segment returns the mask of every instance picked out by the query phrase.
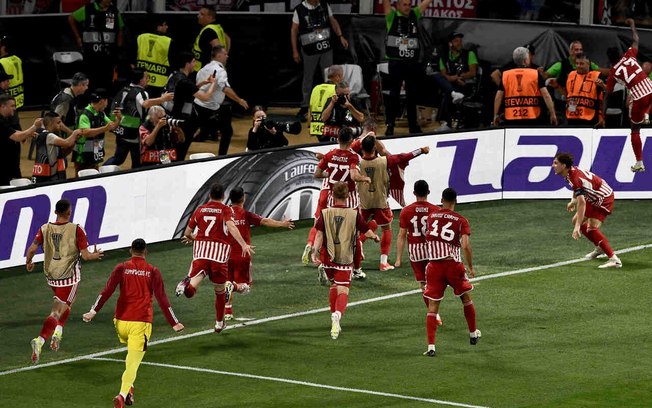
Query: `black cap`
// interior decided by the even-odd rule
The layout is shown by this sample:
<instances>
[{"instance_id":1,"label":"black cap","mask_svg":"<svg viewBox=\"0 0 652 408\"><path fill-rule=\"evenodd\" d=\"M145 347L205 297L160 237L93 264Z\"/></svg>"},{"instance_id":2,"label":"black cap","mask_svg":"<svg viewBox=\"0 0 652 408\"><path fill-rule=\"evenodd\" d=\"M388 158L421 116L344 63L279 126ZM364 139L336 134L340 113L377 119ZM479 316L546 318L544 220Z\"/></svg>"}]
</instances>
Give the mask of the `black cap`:
<instances>
[{"instance_id":1,"label":"black cap","mask_svg":"<svg viewBox=\"0 0 652 408\"><path fill-rule=\"evenodd\" d=\"M99 102L103 99L108 99L108 93L106 89L101 88L97 88L90 96L91 102L95 103Z\"/></svg>"},{"instance_id":2,"label":"black cap","mask_svg":"<svg viewBox=\"0 0 652 408\"><path fill-rule=\"evenodd\" d=\"M524 44L524 48L528 49L531 54L536 54L534 45L530 44L526 44L525 46Z\"/></svg>"},{"instance_id":3,"label":"black cap","mask_svg":"<svg viewBox=\"0 0 652 408\"><path fill-rule=\"evenodd\" d=\"M0 73L0 82L7 80L13 79L13 75L9 75L3 71L1 72Z\"/></svg>"},{"instance_id":4,"label":"black cap","mask_svg":"<svg viewBox=\"0 0 652 408\"><path fill-rule=\"evenodd\" d=\"M143 252L146 248L146 242L141 238L137 238L132 242L131 247L132 250L138 252Z\"/></svg>"},{"instance_id":5,"label":"black cap","mask_svg":"<svg viewBox=\"0 0 652 408\"><path fill-rule=\"evenodd\" d=\"M461 38L465 37L463 36L465 35L459 32L453 32L449 34L448 38L449 42L458 37Z\"/></svg>"}]
</instances>

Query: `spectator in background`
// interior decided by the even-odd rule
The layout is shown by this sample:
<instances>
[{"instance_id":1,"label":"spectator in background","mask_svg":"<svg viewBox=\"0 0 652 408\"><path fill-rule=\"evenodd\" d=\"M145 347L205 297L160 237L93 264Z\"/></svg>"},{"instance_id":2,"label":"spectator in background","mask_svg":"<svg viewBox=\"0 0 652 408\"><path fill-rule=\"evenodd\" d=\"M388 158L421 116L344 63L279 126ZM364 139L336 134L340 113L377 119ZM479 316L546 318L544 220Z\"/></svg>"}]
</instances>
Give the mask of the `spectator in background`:
<instances>
[{"instance_id":1,"label":"spectator in background","mask_svg":"<svg viewBox=\"0 0 652 408\"><path fill-rule=\"evenodd\" d=\"M5 73L9 80L8 84L8 88L3 90L15 98L17 109L21 109L24 105L24 78L21 58L11 53L10 40L7 36L2 36L0 39L0 71ZM13 119L16 130L20 130L20 123L18 115L17 113Z\"/></svg>"},{"instance_id":2,"label":"spectator in background","mask_svg":"<svg viewBox=\"0 0 652 408\"><path fill-rule=\"evenodd\" d=\"M566 112L567 123L570 125L604 127L604 113L602 107L604 100L604 91L607 87L599 77L600 73L597 71L589 71L590 61L586 55L581 54L576 56L576 70L571 72L568 77L566 88L567 101Z\"/></svg>"},{"instance_id":3,"label":"spectator in background","mask_svg":"<svg viewBox=\"0 0 652 408\"><path fill-rule=\"evenodd\" d=\"M0 94L11 95L9 90L10 86L10 82L14 75L9 75L3 71L0 70ZM13 128L17 130L21 129L20 119L17 110L9 120Z\"/></svg>"},{"instance_id":4,"label":"spectator in background","mask_svg":"<svg viewBox=\"0 0 652 408\"><path fill-rule=\"evenodd\" d=\"M78 72L73 75L71 82L71 86L63 89L54 97L50 104L50 111L57 113L62 119L61 130L69 135L76 129L80 112L79 104L81 96L85 94L89 87L89 79L84 73Z\"/></svg>"},{"instance_id":5,"label":"spectator in background","mask_svg":"<svg viewBox=\"0 0 652 408\"><path fill-rule=\"evenodd\" d=\"M318 138L319 140L323 135L324 123L322 117L322 113L326 104L335 93L336 84L343 80L343 69L341 65L331 65L327 70L327 81L314 87L310 96L309 112L310 130L310 135Z\"/></svg>"},{"instance_id":6,"label":"spectator in background","mask_svg":"<svg viewBox=\"0 0 652 408\"><path fill-rule=\"evenodd\" d=\"M405 81L407 115L410 133L421 133L416 114L416 101L418 85L418 80L422 74L422 70L418 62L421 47L419 37L419 20L433 0L422 0L417 7L411 7L411 0L398 0L395 8L391 7L390 0L383 0L383 6L386 22L385 57L388 61L388 71L391 82L389 88L390 94L386 104L385 120L387 127L385 132L387 136L394 134L395 120L399 113L399 102L402 83Z\"/></svg>"},{"instance_id":7,"label":"spectator in background","mask_svg":"<svg viewBox=\"0 0 652 408\"><path fill-rule=\"evenodd\" d=\"M90 79L90 84L94 89L101 88L108 90L112 89L115 71L118 61L118 54L123 44L123 32L124 24L122 15L111 0L98 0L80 8L68 16L68 21L75 38L76 44L83 50L84 62L87 67L85 71Z\"/></svg>"},{"instance_id":8,"label":"spectator in background","mask_svg":"<svg viewBox=\"0 0 652 408\"><path fill-rule=\"evenodd\" d=\"M319 69L320 77L322 72L333 64L333 46L332 35L335 34L344 49L348 49L349 44L343 33L339 24L333 15L331 8L326 1L314 0L305 0L295 7L292 20L291 33L291 42L293 58L297 64L303 61L302 99L298 116L303 123L307 120L311 93L314 83L315 72ZM301 47L299 53L299 40Z\"/></svg>"},{"instance_id":9,"label":"spectator in background","mask_svg":"<svg viewBox=\"0 0 652 408\"><path fill-rule=\"evenodd\" d=\"M247 143L247 151L250 151L287 146L289 143L282 130L276 128L274 122L267 120L266 111L264 107L260 106L255 106L253 109L253 126L249 131Z\"/></svg>"},{"instance_id":10,"label":"spectator in background","mask_svg":"<svg viewBox=\"0 0 652 408\"><path fill-rule=\"evenodd\" d=\"M517 68L517 67L512 58L510 61L492 72L491 78L497 86L500 85L502 78L502 73L510 69ZM536 69L543 74L543 68L534 62L535 52L535 47L530 44L525 44L524 48L528 49L530 58L529 59L529 67Z\"/></svg>"},{"instance_id":11,"label":"spectator in background","mask_svg":"<svg viewBox=\"0 0 652 408\"><path fill-rule=\"evenodd\" d=\"M464 34L458 32L454 32L448 35L448 50L441 55L439 62L440 76L435 76L437 83L444 92L440 114L441 130L450 130L448 124L451 124L452 112L450 108L450 103L461 103L467 90L467 85L476 83L478 70L478 61L477 56L474 51L465 49L463 43Z\"/></svg>"},{"instance_id":12,"label":"spectator in background","mask_svg":"<svg viewBox=\"0 0 652 408\"><path fill-rule=\"evenodd\" d=\"M170 60L170 56L175 54L172 39L167 35L168 27L167 17L161 14L158 14L152 17L152 23L154 27L153 32L140 34L137 38L137 47L136 68L144 69L149 74L146 89L150 97L156 98L162 95L163 89L172 70Z\"/></svg>"},{"instance_id":13,"label":"spectator in background","mask_svg":"<svg viewBox=\"0 0 652 408\"><path fill-rule=\"evenodd\" d=\"M217 138L216 133L220 131L220 139L218 155L227 155L233 132L232 123L232 108L230 103L224 99L226 95L245 109L249 108L248 104L244 99L239 97L229 84L225 66L229 56L227 50L219 45L213 48L211 62L201 68L196 77L196 83L200 91L207 92L210 86L216 90L205 100L197 96L194 99L194 106L197 113L200 133L198 137L200 141L206 138ZM212 77L212 83L207 80Z\"/></svg>"},{"instance_id":14,"label":"spectator in background","mask_svg":"<svg viewBox=\"0 0 652 408\"><path fill-rule=\"evenodd\" d=\"M525 127L538 124L543 124L543 120L541 98L545 103L550 113L550 124L557 125L557 119L552 99L545 86L545 82L542 75L536 69L529 67L529 51L523 47L517 47L513 52L513 60L518 67L504 72L502 76L502 81L496 94L494 102L494 126L501 123L500 111L504 102L505 119L503 124L511 126L521 126Z\"/></svg>"},{"instance_id":15,"label":"spectator in background","mask_svg":"<svg viewBox=\"0 0 652 408\"><path fill-rule=\"evenodd\" d=\"M223 46L228 54L231 46L231 39L223 29L221 25L216 23L216 12L214 8L206 6L202 6L197 16L199 25L202 27L193 44L193 51L195 59L194 71L199 71L202 67L210 62L212 58L212 49L217 46Z\"/></svg>"},{"instance_id":16,"label":"spectator in background","mask_svg":"<svg viewBox=\"0 0 652 408\"><path fill-rule=\"evenodd\" d=\"M325 124L323 134L319 142L336 141L342 128L347 127L358 127L364 120L364 114L357 110L352 104L350 98L350 89L347 82L343 81L336 85L336 93L330 99L326 105L322 113L322 119Z\"/></svg>"},{"instance_id":17,"label":"spectator in background","mask_svg":"<svg viewBox=\"0 0 652 408\"><path fill-rule=\"evenodd\" d=\"M66 164L65 157L70 154L74 146L79 135L80 130L75 131L66 139L59 137L59 135L63 130L63 123L59 114L55 112L47 112L43 118L43 128L37 130L37 135L35 139L36 153L32 174L32 179L34 183L62 180L66 180Z\"/></svg>"},{"instance_id":18,"label":"spectator in background","mask_svg":"<svg viewBox=\"0 0 652 408\"><path fill-rule=\"evenodd\" d=\"M113 131L119 126L122 116L121 111L114 111L115 118L112 122L104 112L108 105L108 98L106 90L99 88L91 95L90 103L81 113L79 119L78 127L81 131L71 158L75 164L76 176L83 169L97 169L99 165L104 159L105 154L104 145L105 132L109 131Z\"/></svg>"},{"instance_id":19,"label":"spectator in background","mask_svg":"<svg viewBox=\"0 0 652 408\"><path fill-rule=\"evenodd\" d=\"M129 153L131 157L132 168L140 167L140 137L138 129L144 121L147 111L151 106L158 105L172 100L174 95L171 93L165 93L160 97L150 99L147 93L144 89L147 83L148 77L148 73L140 68L133 69L130 85L123 88L115 97L112 104L112 110L118 110L122 112L122 120L119 126L115 129L116 141L116 150L114 156L108 159L105 164L108 165L122 165L126 159Z\"/></svg>"},{"instance_id":20,"label":"spectator in background","mask_svg":"<svg viewBox=\"0 0 652 408\"><path fill-rule=\"evenodd\" d=\"M165 88L166 92L174 92L174 97L171 104L166 104L165 107L169 115L174 119L179 119L183 121L180 125L186 138L177 146L177 152L178 160L185 160L186 155L193 140L194 135L198 127L197 113L193 107L193 101L197 98L203 101L209 101L216 88L216 82L212 75L208 76L205 80L209 86L203 91L196 85L195 81L189 78L195 66L195 59L192 53L188 52L181 52L178 57L178 69L169 78Z\"/></svg>"},{"instance_id":21,"label":"spectator in background","mask_svg":"<svg viewBox=\"0 0 652 408\"><path fill-rule=\"evenodd\" d=\"M0 185L8 185L11 179L21 177L20 168L20 150L15 145L23 142L33 135L36 130L42 126L42 119L38 117L30 128L21 131L14 128L11 123L11 119L15 114L16 110L15 99L9 95L5 94L0 94Z\"/></svg>"},{"instance_id":22,"label":"spectator in background","mask_svg":"<svg viewBox=\"0 0 652 408\"><path fill-rule=\"evenodd\" d=\"M544 72L544 76L547 80L546 84L558 90L563 94L565 93L568 76L572 71L576 69L576 56L584 53L582 42L575 40L569 44L569 53L568 57L554 63ZM596 63L591 63L590 70L594 70L599 71L601 75L608 76L609 68L600 68Z\"/></svg>"},{"instance_id":23,"label":"spectator in background","mask_svg":"<svg viewBox=\"0 0 652 408\"><path fill-rule=\"evenodd\" d=\"M161 106L155 105L150 108L145 123L140 126L139 130L141 145L141 165L148 166L159 164L167 164L171 162L179 160L177 153L177 145L184 142L185 138L183 130L177 126L177 122L173 118L171 121L174 125L169 124L166 118L166 112Z\"/></svg>"}]
</instances>

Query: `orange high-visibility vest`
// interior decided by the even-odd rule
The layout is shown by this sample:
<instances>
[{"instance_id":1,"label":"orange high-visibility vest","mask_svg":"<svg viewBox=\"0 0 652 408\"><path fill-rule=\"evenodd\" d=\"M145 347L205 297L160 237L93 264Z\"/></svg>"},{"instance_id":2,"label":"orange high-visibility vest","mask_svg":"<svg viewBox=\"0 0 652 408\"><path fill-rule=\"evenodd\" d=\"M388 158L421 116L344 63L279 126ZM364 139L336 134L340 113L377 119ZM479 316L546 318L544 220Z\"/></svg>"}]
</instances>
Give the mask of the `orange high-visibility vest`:
<instances>
[{"instance_id":1,"label":"orange high-visibility vest","mask_svg":"<svg viewBox=\"0 0 652 408\"><path fill-rule=\"evenodd\" d=\"M538 70L531 68L515 68L504 72L502 78L503 86L505 95L504 102L506 120L537 120L541 114L541 102L542 98L538 83Z\"/></svg>"},{"instance_id":2,"label":"orange high-visibility vest","mask_svg":"<svg viewBox=\"0 0 652 408\"><path fill-rule=\"evenodd\" d=\"M567 100L566 115L567 119L582 120L589 122L596 120L601 111L600 107L603 96L600 88L596 86L595 82L600 75L599 71L590 71L586 74L578 74L577 71L572 71L569 75L566 85L567 93Z\"/></svg>"}]
</instances>

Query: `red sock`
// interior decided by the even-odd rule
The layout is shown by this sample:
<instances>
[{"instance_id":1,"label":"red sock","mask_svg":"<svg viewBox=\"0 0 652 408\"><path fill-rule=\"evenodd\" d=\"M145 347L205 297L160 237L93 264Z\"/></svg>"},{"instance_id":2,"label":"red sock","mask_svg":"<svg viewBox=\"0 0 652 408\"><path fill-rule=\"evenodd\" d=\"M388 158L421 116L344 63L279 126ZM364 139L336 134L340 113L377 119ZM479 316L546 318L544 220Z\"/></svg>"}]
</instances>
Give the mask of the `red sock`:
<instances>
[{"instance_id":1,"label":"red sock","mask_svg":"<svg viewBox=\"0 0 652 408\"><path fill-rule=\"evenodd\" d=\"M588 224L585 222L581 224L580 228L580 232L586 237L590 240L591 240L588 228Z\"/></svg>"},{"instance_id":2,"label":"red sock","mask_svg":"<svg viewBox=\"0 0 652 408\"><path fill-rule=\"evenodd\" d=\"M607 239L602 232L598 229L592 229L588 231L590 231L593 238L592 242L597 246L601 248L608 258L610 258L615 254Z\"/></svg>"},{"instance_id":3,"label":"red sock","mask_svg":"<svg viewBox=\"0 0 652 408\"><path fill-rule=\"evenodd\" d=\"M47 318L44 322L41 330L40 335L42 338L46 340L51 336L55 329L58 321L51 315L47 317Z\"/></svg>"},{"instance_id":4,"label":"red sock","mask_svg":"<svg viewBox=\"0 0 652 408\"><path fill-rule=\"evenodd\" d=\"M308 238L307 243L308 244L312 246L314 242L317 232L316 228L313 226L310 230Z\"/></svg>"},{"instance_id":5,"label":"red sock","mask_svg":"<svg viewBox=\"0 0 652 408\"><path fill-rule=\"evenodd\" d=\"M225 303L226 293L224 290L221 292L216 292L215 308L216 312L216 321L223 321L225 312Z\"/></svg>"},{"instance_id":6,"label":"red sock","mask_svg":"<svg viewBox=\"0 0 652 408\"><path fill-rule=\"evenodd\" d=\"M348 293L343 292L337 294L335 305L335 311L339 311L340 312L341 316L343 316L348 303Z\"/></svg>"},{"instance_id":7,"label":"red sock","mask_svg":"<svg viewBox=\"0 0 652 408\"><path fill-rule=\"evenodd\" d=\"M330 287L329 296L329 301L330 309L331 313L335 312L336 308L335 309L336 304L337 294L337 287L334 285Z\"/></svg>"},{"instance_id":8,"label":"red sock","mask_svg":"<svg viewBox=\"0 0 652 408\"><path fill-rule=\"evenodd\" d=\"M190 284L188 284L184 289L184 294L187 298L191 298L195 295L196 291L196 288Z\"/></svg>"},{"instance_id":9,"label":"red sock","mask_svg":"<svg viewBox=\"0 0 652 408\"><path fill-rule=\"evenodd\" d=\"M390 250L392 241L392 233L391 229L387 229L382 231L381 239L380 244L380 251L381 255L389 255Z\"/></svg>"},{"instance_id":10,"label":"red sock","mask_svg":"<svg viewBox=\"0 0 652 408\"><path fill-rule=\"evenodd\" d=\"M640 136L640 129L632 129L630 138L632 147L637 161L642 161L642 144Z\"/></svg>"},{"instance_id":11,"label":"red sock","mask_svg":"<svg viewBox=\"0 0 652 408\"><path fill-rule=\"evenodd\" d=\"M428 312L426 318L426 327L428 344L435 344L436 335L436 331L438 326L436 319L436 313L432 313Z\"/></svg>"},{"instance_id":12,"label":"red sock","mask_svg":"<svg viewBox=\"0 0 652 408\"><path fill-rule=\"evenodd\" d=\"M356 241L356 247L354 255L354 260L353 265L354 269L358 269L361 267L362 259L362 244L361 239L360 239ZM362 238L362 234L360 237Z\"/></svg>"},{"instance_id":13,"label":"red sock","mask_svg":"<svg viewBox=\"0 0 652 408\"><path fill-rule=\"evenodd\" d=\"M228 306L225 306L225 314L233 314L233 310L232 305Z\"/></svg>"},{"instance_id":14,"label":"red sock","mask_svg":"<svg viewBox=\"0 0 652 408\"><path fill-rule=\"evenodd\" d=\"M466 319L469 330L469 332L475 332L476 330L476 315L474 307L473 302L471 299L468 303L464 303L464 315Z\"/></svg>"},{"instance_id":15,"label":"red sock","mask_svg":"<svg viewBox=\"0 0 652 408\"><path fill-rule=\"evenodd\" d=\"M65 324L69 316L71 308L69 306L62 314L59 319L58 324L59 325L63 327Z\"/></svg>"}]
</instances>

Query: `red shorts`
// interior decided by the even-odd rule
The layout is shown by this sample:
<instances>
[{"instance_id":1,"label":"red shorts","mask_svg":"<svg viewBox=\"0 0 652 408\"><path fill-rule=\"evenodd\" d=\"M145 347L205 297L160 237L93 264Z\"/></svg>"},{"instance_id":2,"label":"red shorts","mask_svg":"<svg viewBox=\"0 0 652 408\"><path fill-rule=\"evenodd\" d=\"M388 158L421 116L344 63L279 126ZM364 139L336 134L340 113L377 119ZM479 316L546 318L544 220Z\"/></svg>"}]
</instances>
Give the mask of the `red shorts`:
<instances>
[{"instance_id":1,"label":"red shorts","mask_svg":"<svg viewBox=\"0 0 652 408\"><path fill-rule=\"evenodd\" d=\"M447 286L451 286L454 291L454 295L459 297L473 289L473 287L466 277L464 264L450 259L444 260L430 261L426 269L426 285L424 293L424 297L437 301L443 299L445 290Z\"/></svg>"},{"instance_id":2,"label":"red shorts","mask_svg":"<svg viewBox=\"0 0 652 408\"><path fill-rule=\"evenodd\" d=\"M202 273L210 279L210 281L216 284L223 284L227 281L228 275L228 263L219 263L215 261L204 259L196 259L192 261L191 268L191 273L196 274Z\"/></svg>"},{"instance_id":3,"label":"red shorts","mask_svg":"<svg viewBox=\"0 0 652 408\"><path fill-rule=\"evenodd\" d=\"M329 261L328 255L326 251L322 251L320 258L320 260L325 269L326 274L329 280L334 283L338 285L343 286L350 287L352 270L353 270L353 264L345 265L336 264Z\"/></svg>"},{"instance_id":4,"label":"red shorts","mask_svg":"<svg viewBox=\"0 0 652 408\"><path fill-rule=\"evenodd\" d=\"M361 214L364 220L368 221L372 219L376 221L379 226L383 226L391 223L393 219L393 214L390 208L386 208L384 209L361 209Z\"/></svg>"},{"instance_id":5,"label":"red shorts","mask_svg":"<svg viewBox=\"0 0 652 408\"><path fill-rule=\"evenodd\" d=\"M250 284L252 283L251 272L251 258L240 258L230 259L228 262L228 277L229 281L235 282L239 284L245 283Z\"/></svg>"},{"instance_id":6,"label":"red shorts","mask_svg":"<svg viewBox=\"0 0 652 408\"><path fill-rule=\"evenodd\" d=\"M80 283L75 284L70 286L58 287L50 286L54 293L53 297L63 303L65 303L70 307L75 300L79 284Z\"/></svg>"},{"instance_id":7,"label":"red shorts","mask_svg":"<svg viewBox=\"0 0 652 408\"><path fill-rule=\"evenodd\" d=\"M411 262L411 266L415 277L416 282L426 282L426 269L429 262L428 260L424 260L424 261Z\"/></svg>"},{"instance_id":8,"label":"red shorts","mask_svg":"<svg viewBox=\"0 0 652 408\"><path fill-rule=\"evenodd\" d=\"M652 93L638 100L632 100L630 104L629 109L630 122L633 124L640 124L644 122L645 118L645 114L648 113L652 104Z\"/></svg>"},{"instance_id":9,"label":"red shorts","mask_svg":"<svg viewBox=\"0 0 652 408\"><path fill-rule=\"evenodd\" d=\"M584 217L589 218L597 219L603 223L607 216L611 214L612 210L613 210L614 202L613 198L610 200L602 203L602 206L597 207L590 203L586 202L585 212Z\"/></svg>"}]
</instances>

